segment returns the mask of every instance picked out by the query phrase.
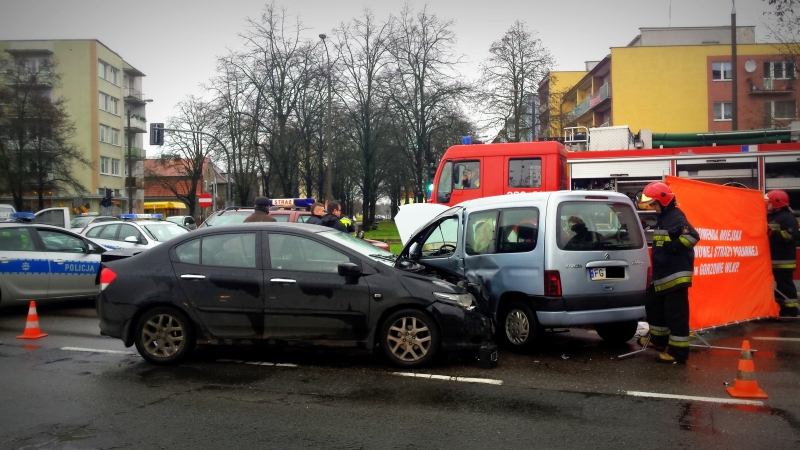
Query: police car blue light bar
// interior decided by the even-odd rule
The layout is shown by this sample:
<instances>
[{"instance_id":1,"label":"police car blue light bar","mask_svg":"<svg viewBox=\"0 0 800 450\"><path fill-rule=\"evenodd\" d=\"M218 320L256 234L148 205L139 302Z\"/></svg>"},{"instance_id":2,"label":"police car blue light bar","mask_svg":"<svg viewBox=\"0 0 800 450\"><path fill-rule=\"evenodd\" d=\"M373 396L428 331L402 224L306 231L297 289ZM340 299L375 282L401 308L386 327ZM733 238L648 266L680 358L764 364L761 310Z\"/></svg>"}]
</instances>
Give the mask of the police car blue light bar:
<instances>
[{"instance_id":1,"label":"police car blue light bar","mask_svg":"<svg viewBox=\"0 0 800 450\"><path fill-rule=\"evenodd\" d=\"M122 214L121 213L120 218L124 220L139 219L162 219L163 215L161 214Z\"/></svg>"},{"instance_id":2,"label":"police car blue light bar","mask_svg":"<svg viewBox=\"0 0 800 450\"><path fill-rule=\"evenodd\" d=\"M17 212L9 214L11 219L22 220L29 220L31 221L35 219L35 215L33 213L27 212Z\"/></svg>"},{"instance_id":3,"label":"police car blue light bar","mask_svg":"<svg viewBox=\"0 0 800 450\"><path fill-rule=\"evenodd\" d=\"M307 198L303 199L298 198L296 199L271 199L270 204L272 206L285 206L306 207L310 207L315 203L315 199L311 198Z\"/></svg>"}]
</instances>

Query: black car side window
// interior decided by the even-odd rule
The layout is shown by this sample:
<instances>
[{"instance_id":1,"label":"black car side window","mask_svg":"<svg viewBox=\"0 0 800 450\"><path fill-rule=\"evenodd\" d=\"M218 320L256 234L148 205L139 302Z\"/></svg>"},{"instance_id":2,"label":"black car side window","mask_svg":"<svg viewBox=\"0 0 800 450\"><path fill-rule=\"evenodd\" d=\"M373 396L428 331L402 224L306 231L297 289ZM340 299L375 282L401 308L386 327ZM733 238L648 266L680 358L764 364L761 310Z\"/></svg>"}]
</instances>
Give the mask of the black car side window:
<instances>
[{"instance_id":1,"label":"black car side window","mask_svg":"<svg viewBox=\"0 0 800 450\"><path fill-rule=\"evenodd\" d=\"M175 248L175 253L179 261L183 263L194 264L200 264L200 247L201 239L195 239L180 245Z\"/></svg>"},{"instance_id":2,"label":"black car side window","mask_svg":"<svg viewBox=\"0 0 800 450\"><path fill-rule=\"evenodd\" d=\"M270 265L273 269L330 273L338 273L338 264L342 262L350 262L350 258L346 255L318 242L294 235L270 234L269 239Z\"/></svg>"},{"instance_id":3,"label":"black car side window","mask_svg":"<svg viewBox=\"0 0 800 450\"><path fill-rule=\"evenodd\" d=\"M256 237L255 233L232 233L202 237L201 247L201 264L211 266L250 268L256 268Z\"/></svg>"}]
</instances>

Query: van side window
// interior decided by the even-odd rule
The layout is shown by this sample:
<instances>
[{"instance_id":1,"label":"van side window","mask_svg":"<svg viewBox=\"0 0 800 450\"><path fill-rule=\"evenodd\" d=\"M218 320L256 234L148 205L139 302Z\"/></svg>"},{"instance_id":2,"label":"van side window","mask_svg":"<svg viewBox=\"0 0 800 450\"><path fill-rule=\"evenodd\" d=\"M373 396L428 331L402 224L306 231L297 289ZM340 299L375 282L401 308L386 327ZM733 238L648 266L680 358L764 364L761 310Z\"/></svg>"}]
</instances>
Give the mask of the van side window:
<instances>
[{"instance_id":1,"label":"van side window","mask_svg":"<svg viewBox=\"0 0 800 450\"><path fill-rule=\"evenodd\" d=\"M639 220L632 207L626 203L600 202L578 202L563 202L558 209L559 228L557 240L559 248L572 251L601 250L637 249L643 247L644 240L641 234Z\"/></svg>"},{"instance_id":2,"label":"van side window","mask_svg":"<svg viewBox=\"0 0 800 450\"><path fill-rule=\"evenodd\" d=\"M478 212L470 214L467 222L466 239L466 244L465 248L468 255L478 255L494 253L496 248L496 233L495 233L498 215L498 211L486 211L484 212Z\"/></svg>"},{"instance_id":3,"label":"van side window","mask_svg":"<svg viewBox=\"0 0 800 450\"><path fill-rule=\"evenodd\" d=\"M508 188L536 188L541 187L542 171L542 162L541 158L534 158L530 159L510 159L509 163Z\"/></svg>"},{"instance_id":4,"label":"van side window","mask_svg":"<svg viewBox=\"0 0 800 450\"><path fill-rule=\"evenodd\" d=\"M457 190L472 189L476 189L480 187L480 161L456 161L454 166L453 175L453 189Z\"/></svg>"},{"instance_id":5,"label":"van side window","mask_svg":"<svg viewBox=\"0 0 800 450\"><path fill-rule=\"evenodd\" d=\"M502 211L500 222L499 239L497 253L512 253L532 251L535 247L538 239L539 221L539 210L536 208L520 208L518 209L507 209Z\"/></svg>"}]
</instances>

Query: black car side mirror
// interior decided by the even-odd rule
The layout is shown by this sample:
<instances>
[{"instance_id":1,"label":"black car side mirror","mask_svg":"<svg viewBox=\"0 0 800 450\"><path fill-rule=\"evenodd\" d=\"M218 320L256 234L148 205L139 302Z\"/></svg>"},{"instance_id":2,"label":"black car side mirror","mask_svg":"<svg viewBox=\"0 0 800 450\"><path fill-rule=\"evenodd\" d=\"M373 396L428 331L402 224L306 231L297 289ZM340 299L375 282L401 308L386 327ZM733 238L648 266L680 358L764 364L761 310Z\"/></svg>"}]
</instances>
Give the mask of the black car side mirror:
<instances>
[{"instance_id":1,"label":"black car side mirror","mask_svg":"<svg viewBox=\"0 0 800 450\"><path fill-rule=\"evenodd\" d=\"M360 277L363 273L360 266L354 263L347 262L343 262L338 264L338 275L345 277Z\"/></svg>"}]
</instances>

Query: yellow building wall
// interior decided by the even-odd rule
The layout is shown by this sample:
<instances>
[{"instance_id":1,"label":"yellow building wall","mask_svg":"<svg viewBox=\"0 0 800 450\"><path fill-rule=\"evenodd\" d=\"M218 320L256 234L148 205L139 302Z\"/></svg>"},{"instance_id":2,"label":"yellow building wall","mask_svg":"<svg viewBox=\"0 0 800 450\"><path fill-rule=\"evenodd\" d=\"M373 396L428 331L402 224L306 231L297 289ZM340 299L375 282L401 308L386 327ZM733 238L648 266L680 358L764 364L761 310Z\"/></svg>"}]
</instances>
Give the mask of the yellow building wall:
<instances>
[{"instance_id":1,"label":"yellow building wall","mask_svg":"<svg viewBox=\"0 0 800 450\"><path fill-rule=\"evenodd\" d=\"M708 56L730 55L730 45L703 45L699 46L629 47L611 49L611 75L613 110L613 126L628 125L634 134L641 129L649 129L659 133L687 133L708 131ZM749 55L780 54L779 49L769 44L749 44L737 46L738 64L743 65Z\"/></svg>"},{"instance_id":2,"label":"yellow building wall","mask_svg":"<svg viewBox=\"0 0 800 450\"><path fill-rule=\"evenodd\" d=\"M563 112L561 103L563 95L578 83L587 73L586 71L555 71L550 73L550 117L551 119L550 136L563 136L563 119L560 118L576 106L570 102L563 105Z\"/></svg>"}]
</instances>

